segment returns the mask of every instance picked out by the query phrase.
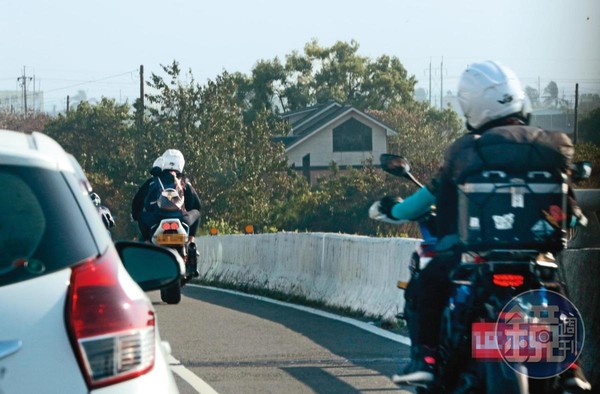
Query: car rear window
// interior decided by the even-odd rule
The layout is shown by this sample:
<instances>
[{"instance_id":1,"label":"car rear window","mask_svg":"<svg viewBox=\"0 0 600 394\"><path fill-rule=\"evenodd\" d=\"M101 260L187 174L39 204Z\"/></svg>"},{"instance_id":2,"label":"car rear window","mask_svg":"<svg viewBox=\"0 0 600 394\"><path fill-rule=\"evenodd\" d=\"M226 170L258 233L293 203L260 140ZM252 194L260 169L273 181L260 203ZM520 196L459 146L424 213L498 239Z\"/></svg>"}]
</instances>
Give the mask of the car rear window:
<instances>
[{"instance_id":1,"label":"car rear window","mask_svg":"<svg viewBox=\"0 0 600 394\"><path fill-rule=\"evenodd\" d=\"M8 166L0 166L0 286L30 279L65 268L84 259L98 254L98 248L78 203L65 178L60 172L39 168Z\"/></svg>"}]
</instances>

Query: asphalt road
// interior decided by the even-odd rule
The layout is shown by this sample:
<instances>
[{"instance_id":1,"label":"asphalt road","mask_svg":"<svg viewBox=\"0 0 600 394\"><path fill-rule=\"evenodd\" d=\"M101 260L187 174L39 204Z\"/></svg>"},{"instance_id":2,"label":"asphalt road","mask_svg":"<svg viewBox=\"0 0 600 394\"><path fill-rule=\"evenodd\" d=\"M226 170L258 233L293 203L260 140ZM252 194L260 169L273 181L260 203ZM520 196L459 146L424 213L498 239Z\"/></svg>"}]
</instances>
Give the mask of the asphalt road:
<instances>
[{"instance_id":1,"label":"asphalt road","mask_svg":"<svg viewBox=\"0 0 600 394\"><path fill-rule=\"evenodd\" d=\"M215 290L188 285L184 289L184 295L179 305L167 305L161 302L157 291L149 294L156 308L162 339L170 343L173 357L172 364L181 394L201 393L206 394L284 393L289 394L312 393L408 393L394 385L388 377L408 362L408 347L388 338L382 337L349 324L285 306Z\"/></svg>"}]
</instances>

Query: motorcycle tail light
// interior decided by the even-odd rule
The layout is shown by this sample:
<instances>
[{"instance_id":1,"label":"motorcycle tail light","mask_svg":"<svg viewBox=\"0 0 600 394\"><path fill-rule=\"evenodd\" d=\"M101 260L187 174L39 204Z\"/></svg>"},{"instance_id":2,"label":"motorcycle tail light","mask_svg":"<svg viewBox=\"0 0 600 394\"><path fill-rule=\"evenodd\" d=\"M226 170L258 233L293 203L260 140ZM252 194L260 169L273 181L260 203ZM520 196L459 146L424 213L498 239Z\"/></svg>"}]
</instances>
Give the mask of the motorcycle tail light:
<instances>
[{"instance_id":1,"label":"motorcycle tail light","mask_svg":"<svg viewBox=\"0 0 600 394\"><path fill-rule=\"evenodd\" d=\"M166 231L169 230L177 230L179 227L179 223L177 222L164 222L162 225L162 229Z\"/></svg>"},{"instance_id":2,"label":"motorcycle tail light","mask_svg":"<svg viewBox=\"0 0 600 394\"><path fill-rule=\"evenodd\" d=\"M493 281L494 285L502 287L518 287L524 284L524 279L523 275L513 274L493 274Z\"/></svg>"},{"instance_id":3,"label":"motorcycle tail light","mask_svg":"<svg viewBox=\"0 0 600 394\"><path fill-rule=\"evenodd\" d=\"M126 291L123 277L128 278L122 273L118 273L119 268L117 264L118 255L112 250L102 257L89 259L73 268L71 278L66 309L66 321L70 336L89 388L95 389L137 377L146 373L153 368L155 359L155 316L151 305L145 297L134 298L136 292Z\"/></svg>"}]
</instances>

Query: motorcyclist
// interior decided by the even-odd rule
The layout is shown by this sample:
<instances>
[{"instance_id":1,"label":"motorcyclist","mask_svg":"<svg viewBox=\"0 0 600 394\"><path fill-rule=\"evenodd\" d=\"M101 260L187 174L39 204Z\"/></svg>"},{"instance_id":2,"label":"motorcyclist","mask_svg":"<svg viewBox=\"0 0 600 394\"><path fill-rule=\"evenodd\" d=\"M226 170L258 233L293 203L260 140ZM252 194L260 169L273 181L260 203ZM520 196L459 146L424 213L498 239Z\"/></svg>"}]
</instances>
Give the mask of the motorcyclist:
<instances>
[{"instance_id":1,"label":"motorcyclist","mask_svg":"<svg viewBox=\"0 0 600 394\"><path fill-rule=\"evenodd\" d=\"M100 216L104 224L107 229L114 227L115 223L114 219L109 208L101 204L101 200L98 194L94 192L90 193L90 197Z\"/></svg>"},{"instance_id":2,"label":"motorcyclist","mask_svg":"<svg viewBox=\"0 0 600 394\"><path fill-rule=\"evenodd\" d=\"M175 183L181 185L184 201L184 208L182 212L182 219L189 227L189 243L194 246L194 238L200 223L200 217L201 203L198 195L188 179L183 172L185 162L183 154L179 150L173 149L168 149L159 157L155 161L150 171L152 177L146 180L138 190L132 201L131 214L133 219L138 222L143 241L150 241L152 237L151 228L161 220L162 216L155 204L149 203L147 197L153 188L156 182L166 183Z\"/></svg>"},{"instance_id":3,"label":"motorcyclist","mask_svg":"<svg viewBox=\"0 0 600 394\"><path fill-rule=\"evenodd\" d=\"M575 151L570 139L563 133L545 131L536 127L529 126L531 107L518 79L512 70L496 61L487 61L471 65L463 73L458 84L458 99L466 120L466 125L469 132L458 139L447 150L442 165L426 186L404 200L387 196L379 202L379 211L394 220L413 220L428 212L432 205L436 205L436 224L439 241L437 245L438 255L421 271L415 295L416 324L417 328L412 351L413 359L410 365L400 374L392 376L392 380L398 384L427 384L433 382L437 355L436 350L439 341L441 316L451 288L449 278L450 271L460 262L460 254L452 250L458 240L457 231L457 180L463 172L479 164L476 143L493 138L509 140L513 143L534 143L538 139L554 147L570 161ZM575 367L562 374L563 385L576 389L592 389L581 370ZM576 203L571 190L569 200L570 213L574 224L578 220L584 223L585 219ZM520 158L513 164L518 166Z\"/></svg>"}]
</instances>

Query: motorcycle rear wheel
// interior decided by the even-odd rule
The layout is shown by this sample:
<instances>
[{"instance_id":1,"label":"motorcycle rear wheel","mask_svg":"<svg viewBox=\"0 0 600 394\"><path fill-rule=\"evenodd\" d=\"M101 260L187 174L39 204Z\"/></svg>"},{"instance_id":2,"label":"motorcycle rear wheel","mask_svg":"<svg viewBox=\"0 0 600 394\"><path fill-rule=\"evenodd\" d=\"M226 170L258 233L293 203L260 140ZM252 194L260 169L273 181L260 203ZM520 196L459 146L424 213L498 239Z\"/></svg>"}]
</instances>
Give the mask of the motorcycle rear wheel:
<instances>
[{"instance_id":1,"label":"motorcycle rear wheel","mask_svg":"<svg viewBox=\"0 0 600 394\"><path fill-rule=\"evenodd\" d=\"M160 290L161 298L162 301L168 304L178 304L181 300L181 284L177 281L169 286Z\"/></svg>"}]
</instances>

